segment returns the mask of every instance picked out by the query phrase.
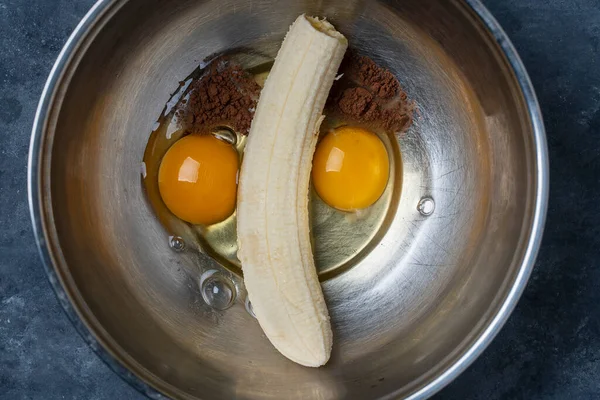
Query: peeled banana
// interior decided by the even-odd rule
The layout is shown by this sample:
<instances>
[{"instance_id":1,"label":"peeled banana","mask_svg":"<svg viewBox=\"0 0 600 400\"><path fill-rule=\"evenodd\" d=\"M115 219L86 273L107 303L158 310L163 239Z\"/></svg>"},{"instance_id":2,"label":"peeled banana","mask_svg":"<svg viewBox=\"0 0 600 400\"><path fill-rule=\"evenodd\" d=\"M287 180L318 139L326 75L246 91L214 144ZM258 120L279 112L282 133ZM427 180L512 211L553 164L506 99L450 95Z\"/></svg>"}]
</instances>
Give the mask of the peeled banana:
<instances>
[{"instance_id":1,"label":"peeled banana","mask_svg":"<svg viewBox=\"0 0 600 400\"><path fill-rule=\"evenodd\" d=\"M267 337L284 356L304 366L317 367L325 364L329 359L332 345L332 333L328 313L314 263L309 233L308 194L311 167L324 105L347 46L347 39L325 20L301 15L291 26L283 42L260 96L246 146L239 179L237 216L238 254L244 274L246 288L255 314Z\"/></svg>"}]
</instances>

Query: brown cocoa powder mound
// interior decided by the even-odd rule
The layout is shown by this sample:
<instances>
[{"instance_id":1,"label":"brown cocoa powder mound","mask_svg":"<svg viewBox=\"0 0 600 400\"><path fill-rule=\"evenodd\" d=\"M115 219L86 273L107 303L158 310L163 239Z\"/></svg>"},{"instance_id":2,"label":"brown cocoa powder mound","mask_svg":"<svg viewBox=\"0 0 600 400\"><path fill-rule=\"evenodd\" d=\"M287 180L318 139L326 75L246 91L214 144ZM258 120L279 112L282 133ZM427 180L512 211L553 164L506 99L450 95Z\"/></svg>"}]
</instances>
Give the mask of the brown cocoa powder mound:
<instances>
[{"instance_id":1,"label":"brown cocoa powder mound","mask_svg":"<svg viewBox=\"0 0 600 400\"><path fill-rule=\"evenodd\" d=\"M212 61L204 75L199 79L194 81L190 86L189 98L177 111L177 115L180 119L182 125L189 133L204 133L220 125L226 125L243 134L247 134L253 118L261 88L256 82L251 75L244 71L241 66L224 57L220 57Z\"/></svg>"},{"instance_id":2,"label":"brown cocoa powder mound","mask_svg":"<svg viewBox=\"0 0 600 400\"><path fill-rule=\"evenodd\" d=\"M328 104L345 119L349 122L362 123L369 123L392 133L404 133L411 125L415 106L413 102L409 100L396 77L388 70L379 66L370 58L350 53L345 58L338 73L343 74L341 79L335 82L329 96Z\"/></svg>"},{"instance_id":3,"label":"brown cocoa powder mound","mask_svg":"<svg viewBox=\"0 0 600 400\"><path fill-rule=\"evenodd\" d=\"M360 87L355 88L349 88L344 90L339 98L337 105L340 111L345 114L364 119L368 121L377 116L376 103L375 105L373 96L367 89Z\"/></svg>"},{"instance_id":4,"label":"brown cocoa powder mound","mask_svg":"<svg viewBox=\"0 0 600 400\"><path fill-rule=\"evenodd\" d=\"M374 95L381 99L389 99L394 97L400 89L400 84L394 75L388 70L380 67L371 59L367 57L357 55L353 53L349 53L346 66L348 77L354 81L359 85L363 87L367 87Z\"/></svg>"}]
</instances>

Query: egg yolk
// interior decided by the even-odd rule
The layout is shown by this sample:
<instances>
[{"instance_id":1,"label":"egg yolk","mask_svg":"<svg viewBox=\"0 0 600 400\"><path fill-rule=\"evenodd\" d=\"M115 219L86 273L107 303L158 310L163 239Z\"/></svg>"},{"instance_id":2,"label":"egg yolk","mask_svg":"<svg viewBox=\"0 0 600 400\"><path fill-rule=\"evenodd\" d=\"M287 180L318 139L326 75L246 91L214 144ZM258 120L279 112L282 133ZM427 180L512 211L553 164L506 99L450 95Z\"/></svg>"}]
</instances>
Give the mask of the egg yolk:
<instances>
[{"instance_id":1,"label":"egg yolk","mask_svg":"<svg viewBox=\"0 0 600 400\"><path fill-rule=\"evenodd\" d=\"M314 186L321 199L329 205L340 210L348 211L365 208L376 202L385 190L389 175L389 161L387 151L382 141L373 133L361 128L344 126L336 129L325 136L318 144L313 160L312 178Z\"/></svg>"},{"instance_id":2,"label":"egg yolk","mask_svg":"<svg viewBox=\"0 0 600 400\"><path fill-rule=\"evenodd\" d=\"M190 135L184 137L171 146L163 158L159 170L158 179L160 195L169 210L177 217L193 224L212 224L222 221L232 214L235 208L237 187L237 176L239 164L238 154L232 146L211 135Z\"/></svg>"}]
</instances>

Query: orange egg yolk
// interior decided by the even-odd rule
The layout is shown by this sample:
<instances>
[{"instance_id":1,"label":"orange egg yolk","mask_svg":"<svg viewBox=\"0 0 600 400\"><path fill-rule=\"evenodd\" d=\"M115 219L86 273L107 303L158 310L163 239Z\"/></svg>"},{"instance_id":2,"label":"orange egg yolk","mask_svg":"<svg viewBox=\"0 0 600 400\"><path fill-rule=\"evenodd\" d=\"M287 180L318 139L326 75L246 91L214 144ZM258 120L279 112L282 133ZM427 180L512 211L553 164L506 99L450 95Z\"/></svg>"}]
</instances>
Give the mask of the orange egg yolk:
<instances>
[{"instance_id":1,"label":"orange egg yolk","mask_svg":"<svg viewBox=\"0 0 600 400\"><path fill-rule=\"evenodd\" d=\"M237 187L237 176L239 165L238 153L231 145L210 135L190 135L184 137L171 146L163 158L159 170L158 179L160 195L169 210L177 217L193 224L201 224L208 225L222 221L232 214L235 208Z\"/></svg>"},{"instance_id":2,"label":"orange egg yolk","mask_svg":"<svg viewBox=\"0 0 600 400\"><path fill-rule=\"evenodd\" d=\"M377 201L384 191L389 177L389 160L387 151L382 141L373 133L362 128L345 126L336 129L325 136L318 144L313 160L312 178L315 189L322 200L329 205L340 210L349 211L368 207Z\"/></svg>"}]
</instances>

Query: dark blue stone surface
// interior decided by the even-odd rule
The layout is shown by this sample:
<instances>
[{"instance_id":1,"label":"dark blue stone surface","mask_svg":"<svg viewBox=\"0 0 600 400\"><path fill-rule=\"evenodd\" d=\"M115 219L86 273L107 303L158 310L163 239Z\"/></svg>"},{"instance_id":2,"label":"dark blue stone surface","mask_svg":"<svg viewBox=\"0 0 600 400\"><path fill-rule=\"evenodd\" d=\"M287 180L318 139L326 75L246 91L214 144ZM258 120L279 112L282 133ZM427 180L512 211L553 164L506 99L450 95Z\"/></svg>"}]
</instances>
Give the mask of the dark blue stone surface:
<instances>
[{"instance_id":1,"label":"dark blue stone surface","mask_svg":"<svg viewBox=\"0 0 600 400\"><path fill-rule=\"evenodd\" d=\"M600 399L600 15L600 0L484 0L486 4L508 33L527 67L538 95L546 123L551 161L551 193L546 233L534 273L523 297L507 324L486 352L461 377L435 397L439 399ZM47 280L35 247L29 220L26 189L26 167L30 131L37 102L52 64L71 31L92 4L93 0L0 0L0 399L142 399L141 395L125 383L97 358L79 336L60 308Z\"/></svg>"}]
</instances>

